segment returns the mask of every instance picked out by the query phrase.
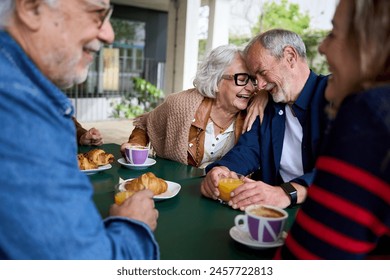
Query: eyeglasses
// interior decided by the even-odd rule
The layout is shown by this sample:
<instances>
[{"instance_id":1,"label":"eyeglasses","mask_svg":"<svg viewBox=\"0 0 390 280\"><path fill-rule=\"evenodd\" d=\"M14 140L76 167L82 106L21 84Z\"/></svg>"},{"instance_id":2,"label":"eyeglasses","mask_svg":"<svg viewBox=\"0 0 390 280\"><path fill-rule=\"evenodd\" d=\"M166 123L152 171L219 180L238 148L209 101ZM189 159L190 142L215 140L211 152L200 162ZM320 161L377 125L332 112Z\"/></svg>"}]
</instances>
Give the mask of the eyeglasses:
<instances>
[{"instance_id":1,"label":"eyeglasses","mask_svg":"<svg viewBox=\"0 0 390 280\"><path fill-rule=\"evenodd\" d=\"M108 9L102 11L100 15L100 20L98 25L98 29L101 29L105 22L109 21L113 12L113 5L110 5Z\"/></svg>"},{"instance_id":2,"label":"eyeglasses","mask_svg":"<svg viewBox=\"0 0 390 280\"><path fill-rule=\"evenodd\" d=\"M257 86L257 82L256 78L246 73L235 73L237 74L227 75L222 75L222 79L233 80L235 81L235 85L240 86L244 86L248 84L249 80L251 80L252 84L255 86Z\"/></svg>"}]
</instances>

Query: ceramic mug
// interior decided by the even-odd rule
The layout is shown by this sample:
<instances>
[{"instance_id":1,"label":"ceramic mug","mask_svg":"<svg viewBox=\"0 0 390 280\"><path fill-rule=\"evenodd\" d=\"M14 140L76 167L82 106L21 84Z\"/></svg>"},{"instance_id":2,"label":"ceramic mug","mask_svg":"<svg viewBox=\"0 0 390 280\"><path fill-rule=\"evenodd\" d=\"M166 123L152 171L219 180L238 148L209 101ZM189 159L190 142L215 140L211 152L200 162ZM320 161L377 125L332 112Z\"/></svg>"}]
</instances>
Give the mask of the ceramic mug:
<instances>
[{"instance_id":1,"label":"ceramic mug","mask_svg":"<svg viewBox=\"0 0 390 280\"><path fill-rule=\"evenodd\" d=\"M128 163L134 164L141 165L145 163L148 157L149 152L149 148L144 146L130 146L125 148L125 156Z\"/></svg>"},{"instance_id":2,"label":"ceramic mug","mask_svg":"<svg viewBox=\"0 0 390 280\"><path fill-rule=\"evenodd\" d=\"M235 224L238 229L245 232L249 232L250 236L256 241L263 243L268 244L276 242L280 238L282 234L284 229L285 223L288 217L288 213L284 210L280 208L272 206L266 205L250 205L245 210L245 215L239 215L235 217Z\"/></svg>"}]
</instances>

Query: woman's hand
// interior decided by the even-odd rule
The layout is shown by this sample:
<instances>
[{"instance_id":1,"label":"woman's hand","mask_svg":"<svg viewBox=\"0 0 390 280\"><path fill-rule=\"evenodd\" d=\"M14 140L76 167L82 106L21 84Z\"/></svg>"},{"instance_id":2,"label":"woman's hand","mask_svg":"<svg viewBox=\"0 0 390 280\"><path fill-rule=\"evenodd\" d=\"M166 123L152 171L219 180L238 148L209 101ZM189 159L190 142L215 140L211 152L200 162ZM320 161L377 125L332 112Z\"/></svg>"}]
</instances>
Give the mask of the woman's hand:
<instances>
[{"instance_id":1,"label":"woman's hand","mask_svg":"<svg viewBox=\"0 0 390 280\"><path fill-rule=\"evenodd\" d=\"M90 145L99 146L103 144L103 139L101 134L99 130L95 128L92 128L90 129L80 137L79 144L84 145Z\"/></svg>"},{"instance_id":2,"label":"woman's hand","mask_svg":"<svg viewBox=\"0 0 390 280\"><path fill-rule=\"evenodd\" d=\"M120 151L123 157L125 158L125 151L126 147L129 147L133 145L127 142L126 142L122 144L121 143Z\"/></svg>"}]
</instances>

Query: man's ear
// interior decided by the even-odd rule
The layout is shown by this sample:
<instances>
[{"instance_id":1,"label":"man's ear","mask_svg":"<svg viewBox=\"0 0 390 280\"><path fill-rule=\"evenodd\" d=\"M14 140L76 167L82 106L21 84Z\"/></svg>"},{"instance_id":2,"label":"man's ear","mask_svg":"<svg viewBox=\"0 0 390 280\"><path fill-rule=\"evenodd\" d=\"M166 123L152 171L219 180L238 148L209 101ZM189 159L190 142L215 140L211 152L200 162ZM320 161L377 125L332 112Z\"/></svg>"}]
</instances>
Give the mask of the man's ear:
<instances>
[{"instance_id":1,"label":"man's ear","mask_svg":"<svg viewBox=\"0 0 390 280\"><path fill-rule=\"evenodd\" d=\"M287 62L290 66L292 68L294 68L295 65L298 60L298 54L295 48L294 48L290 46L286 46L283 51L284 55L285 58Z\"/></svg>"},{"instance_id":2,"label":"man's ear","mask_svg":"<svg viewBox=\"0 0 390 280\"><path fill-rule=\"evenodd\" d=\"M27 27L32 30L35 30L39 28L41 24L42 18L42 10L44 2L43 0L15 0L15 17L22 23Z\"/></svg>"}]
</instances>

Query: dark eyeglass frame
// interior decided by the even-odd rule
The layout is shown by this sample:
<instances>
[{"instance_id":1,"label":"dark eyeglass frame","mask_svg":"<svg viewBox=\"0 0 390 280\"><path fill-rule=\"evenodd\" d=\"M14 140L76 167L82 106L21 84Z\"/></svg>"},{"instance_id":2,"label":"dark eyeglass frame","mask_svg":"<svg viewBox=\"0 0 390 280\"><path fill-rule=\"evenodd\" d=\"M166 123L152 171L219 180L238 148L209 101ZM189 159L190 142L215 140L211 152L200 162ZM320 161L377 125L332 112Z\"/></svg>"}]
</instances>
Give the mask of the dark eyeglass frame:
<instances>
[{"instance_id":1,"label":"dark eyeglass frame","mask_svg":"<svg viewBox=\"0 0 390 280\"><path fill-rule=\"evenodd\" d=\"M99 29L101 29L105 22L109 20L110 20L111 17L113 12L114 6L112 5L110 5L108 9L107 7L107 10L103 11L101 16L100 17L100 22L98 28Z\"/></svg>"},{"instance_id":2,"label":"dark eyeglass frame","mask_svg":"<svg viewBox=\"0 0 390 280\"><path fill-rule=\"evenodd\" d=\"M253 76L252 76L247 73L237 73L235 74L227 75L222 75L221 79L234 80L236 86L246 86L248 83L250 79L254 87L256 87L258 83L257 84L257 79ZM244 76L245 76L245 79L242 81L243 80L238 78Z\"/></svg>"}]
</instances>

